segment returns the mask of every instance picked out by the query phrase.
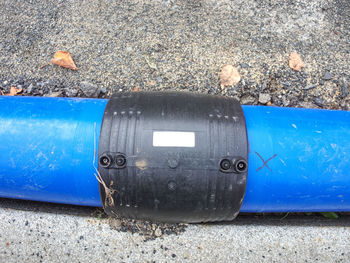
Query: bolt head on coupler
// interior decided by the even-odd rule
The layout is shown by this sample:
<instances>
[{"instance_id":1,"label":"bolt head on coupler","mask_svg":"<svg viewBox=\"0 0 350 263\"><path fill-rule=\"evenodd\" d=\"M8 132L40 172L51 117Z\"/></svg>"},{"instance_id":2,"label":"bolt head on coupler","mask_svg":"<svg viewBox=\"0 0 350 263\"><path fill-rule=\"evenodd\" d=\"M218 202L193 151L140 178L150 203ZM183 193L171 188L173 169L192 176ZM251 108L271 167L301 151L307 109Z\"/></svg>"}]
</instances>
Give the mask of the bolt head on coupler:
<instances>
[{"instance_id":1,"label":"bolt head on coupler","mask_svg":"<svg viewBox=\"0 0 350 263\"><path fill-rule=\"evenodd\" d=\"M186 93L137 92L135 93L117 94L110 99L104 113L99 143L99 162L98 167L103 183L99 185L102 203L107 214L139 219L168 222L200 222L233 220L239 212L246 188L248 164L248 148L246 126L243 112L239 103L232 98Z\"/></svg>"}]
</instances>

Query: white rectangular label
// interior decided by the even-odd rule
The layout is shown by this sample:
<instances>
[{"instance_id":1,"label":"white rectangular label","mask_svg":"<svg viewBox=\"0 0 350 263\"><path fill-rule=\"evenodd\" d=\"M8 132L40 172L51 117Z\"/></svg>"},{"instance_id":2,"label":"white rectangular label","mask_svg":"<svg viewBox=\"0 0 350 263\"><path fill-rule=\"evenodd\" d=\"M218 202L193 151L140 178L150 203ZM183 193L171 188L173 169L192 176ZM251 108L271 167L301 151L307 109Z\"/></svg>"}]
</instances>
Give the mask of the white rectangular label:
<instances>
[{"instance_id":1,"label":"white rectangular label","mask_svg":"<svg viewBox=\"0 0 350 263\"><path fill-rule=\"evenodd\" d=\"M167 131L154 131L153 134L153 146L156 147L195 147L195 133L193 132L187 132Z\"/></svg>"}]
</instances>

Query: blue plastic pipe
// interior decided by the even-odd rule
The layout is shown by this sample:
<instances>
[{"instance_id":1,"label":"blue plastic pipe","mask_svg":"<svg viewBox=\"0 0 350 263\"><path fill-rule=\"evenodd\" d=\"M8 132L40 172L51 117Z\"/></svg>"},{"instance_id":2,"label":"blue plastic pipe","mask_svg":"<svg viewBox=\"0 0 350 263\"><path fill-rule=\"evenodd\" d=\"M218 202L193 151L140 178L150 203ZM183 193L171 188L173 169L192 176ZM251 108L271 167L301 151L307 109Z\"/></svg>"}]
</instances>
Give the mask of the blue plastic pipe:
<instances>
[{"instance_id":1,"label":"blue plastic pipe","mask_svg":"<svg viewBox=\"0 0 350 263\"><path fill-rule=\"evenodd\" d=\"M0 196L3 197L61 203L94 206L101 206L99 194L98 183L95 177L93 164L95 148L97 148L100 128L107 100L93 99L61 98L19 97L0 97Z\"/></svg>"},{"instance_id":2,"label":"blue plastic pipe","mask_svg":"<svg viewBox=\"0 0 350 263\"><path fill-rule=\"evenodd\" d=\"M249 145L249 167L247 186L241 212L297 212L308 211L312 212L323 211L350 211L350 112L344 111L286 108L255 106L243 106L246 120Z\"/></svg>"},{"instance_id":3,"label":"blue plastic pipe","mask_svg":"<svg viewBox=\"0 0 350 263\"><path fill-rule=\"evenodd\" d=\"M246 120L250 152L247 188L241 211L246 212L326 211L350 211L350 112L338 111L251 106L243 106ZM92 206L101 206L97 180L94 175L94 156L97 149L101 123L107 100L97 99L20 97L0 97L0 197L12 198Z\"/></svg>"}]
</instances>

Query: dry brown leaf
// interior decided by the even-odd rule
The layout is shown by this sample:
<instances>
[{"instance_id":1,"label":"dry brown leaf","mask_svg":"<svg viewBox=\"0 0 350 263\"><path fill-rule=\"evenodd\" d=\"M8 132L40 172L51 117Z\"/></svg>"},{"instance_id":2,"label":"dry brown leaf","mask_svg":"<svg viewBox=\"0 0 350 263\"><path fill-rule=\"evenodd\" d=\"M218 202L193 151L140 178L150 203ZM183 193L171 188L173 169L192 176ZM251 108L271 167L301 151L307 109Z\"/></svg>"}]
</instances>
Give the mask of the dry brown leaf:
<instances>
[{"instance_id":1,"label":"dry brown leaf","mask_svg":"<svg viewBox=\"0 0 350 263\"><path fill-rule=\"evenodd\" d=\"M10 88L10 92L2 95L10 96L14 96L20 93L21 91L22 93L22 88L18 88L11 86Z\"/></svg>"},{"instance_id":2,"label":"dry brown leaf","mask_svg":"<svg viewBox=\"0 0 350 263\"><path fill-rule=\"evenodd\" d=\"M51 63L58 65L62 67L67 68L72 70L76 70L78 69L75 64L70 54L66 51L60 51L62 50L58 51L54 54L54 58L51 61Z\"/></svg>"},{"instance_id":3,"label":"dry brown leaf","mask_svg":"<svg viewBox=\"0 0 350 263\"><path fill-rule=\"evenodd\" d=\"M300 71L305 65L302 60L299 54L295 52L293 52L290 54L289 61L289 67L293 69L293 70Z\"/></svg>"},{"instance_id":4,"label":"dry brown leaf","mask_svg":"<svg viewBox=\"0 0 350 263\"><path fill-rule=\"evenodd\" d=\"M227 86L231 86L237 84L241 79L241 77L236 67L233 66L228 64L228 65L223 66L221 71L219 74L221 87Z\"/></svg>"}]
</instances>

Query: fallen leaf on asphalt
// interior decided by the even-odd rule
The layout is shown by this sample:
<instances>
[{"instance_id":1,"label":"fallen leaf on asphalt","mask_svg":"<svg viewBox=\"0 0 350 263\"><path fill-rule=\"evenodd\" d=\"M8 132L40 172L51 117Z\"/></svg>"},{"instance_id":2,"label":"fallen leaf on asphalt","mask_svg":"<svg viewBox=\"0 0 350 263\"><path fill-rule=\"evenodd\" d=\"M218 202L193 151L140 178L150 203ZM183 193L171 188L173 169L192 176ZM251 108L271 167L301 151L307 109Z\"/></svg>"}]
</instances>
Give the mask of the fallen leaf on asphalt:
<instances>
[{"instance_id":1,"label":"fallen leaf on asphalt","mask_svg":"<svg viewBox=\"0 0 350 263\"><path fill-rule=\"evenodd\" d=\"M225 86L231 86L237 84L241 79L241 77L236 67L233 66L228 64L228 65L223 66L221 71L219 74L221 87L223 88Z\"/></svg>"},{"instance_id":2,"label":"fallen leaf on asphalt","mask_svg":"<svg viewBox=\"0 0 350 263\"><path fill-rule=\"evenodd\" d=\"M290 54L289 61L289 67L293 69L293 70L300 71L305 65L302 60L299 54L295 52L293 52Z\"/></svg>"},{"instance_id":3,"label":"fallen leaf on asphalt","mask_svg":"<svg viewBox=\"0 0 350 263\"><path fill-rule=\"evenodd\" d=\"M4 95L9 96L14 96L20 93L21 91L22 93L22 88L18 88L11 86L10 88L10 92L5 94L1 93Z\"/></svg>"},{"instance_id":4,"label":"fallen leaf on asphalt","mask_svg":"<svg viewBox=\"0 0 350 263\"><path fill-rule=\"evenodd\" d=\"M75 64L70 54L66 51L58 51L54 54L54 58L51 61L51 63L58 65L62 67L67 68L72 70L76 70L78 69Z\"/></svg>"}]
</instances>

